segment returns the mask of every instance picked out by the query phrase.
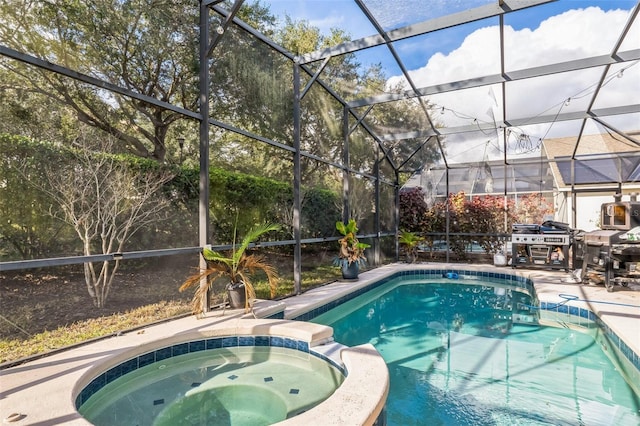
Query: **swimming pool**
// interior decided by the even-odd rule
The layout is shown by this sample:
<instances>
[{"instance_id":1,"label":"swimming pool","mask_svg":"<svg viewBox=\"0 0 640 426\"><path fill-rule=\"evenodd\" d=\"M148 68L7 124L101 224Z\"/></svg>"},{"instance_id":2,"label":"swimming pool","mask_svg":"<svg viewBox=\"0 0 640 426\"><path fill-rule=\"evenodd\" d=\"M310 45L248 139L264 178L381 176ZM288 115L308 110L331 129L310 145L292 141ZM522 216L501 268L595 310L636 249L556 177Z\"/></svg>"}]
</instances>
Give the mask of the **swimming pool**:
<instances>
[{"instance_id":1,"label":"swimming pool","mask_svg":"<svg viewBox=\"0 0 640 426\"><path fill-rule=\"evenodd\" d=\"M491 277L462 273L450 279L431 273L413 276L409 274L394 278L316 317L311 321L333 326L335 340L346 345L372 343L386 361L390 375L390 391L387 403L388 425L429 424L464 425L491 424L501 425L594 424L636 425L640 423L640 400L593 339L598 327L596 319L578 312L580 326L563 324L565 328L537 324L538 312L532 285L526 280L498 273Z\"/></svg>"},{"instance_id":2,"label":"swimming pool","mask_svg":"<svg viewBox=\"0 0 640 426\"><path fill-rule=\"evenodd\" d=\"M238 426L270 425L295 416L310 409L328 398L344 382L344 370L309 349L307 343L276 336L228 336L186 342L139 355L113 367L93 380L78 396L77 404L81 415L95 425L153 425L230 424Z\"/></svg>"}]
</instances>

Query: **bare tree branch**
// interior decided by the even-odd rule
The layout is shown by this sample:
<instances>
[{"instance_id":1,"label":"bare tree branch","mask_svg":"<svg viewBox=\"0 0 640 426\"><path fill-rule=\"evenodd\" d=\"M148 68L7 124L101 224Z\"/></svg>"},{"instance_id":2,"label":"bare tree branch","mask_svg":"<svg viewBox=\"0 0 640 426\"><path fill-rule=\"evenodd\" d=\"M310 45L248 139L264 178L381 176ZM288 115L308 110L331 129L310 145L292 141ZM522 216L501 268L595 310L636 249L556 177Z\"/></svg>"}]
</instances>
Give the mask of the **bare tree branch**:
<instances>
[{"instance_id":1,"label":"bare tree branch","mask_svg":"<svg viewBox=\"0 0 640 426\"><path fill-rule=\"evenodd\" d=\"M110 254L124 251L125 245L134 234L157 219L158 215L169 205L169 201L159 192L163 185L172 178L172 173L157 170L136 172L108 153L114 140L104 141L98 152L83 138L78 146L76 157L68 164L47 165L45 171L49 185L38 183L40 189L48 193L58 208L50 213L72 226L82 243L84 255L103 254ZM116 260L112 267L110 262L92 263L84 263L85 282L89 293L96 307L103 307L107 301L120 261Z\"/></svg>"}]
</instances>

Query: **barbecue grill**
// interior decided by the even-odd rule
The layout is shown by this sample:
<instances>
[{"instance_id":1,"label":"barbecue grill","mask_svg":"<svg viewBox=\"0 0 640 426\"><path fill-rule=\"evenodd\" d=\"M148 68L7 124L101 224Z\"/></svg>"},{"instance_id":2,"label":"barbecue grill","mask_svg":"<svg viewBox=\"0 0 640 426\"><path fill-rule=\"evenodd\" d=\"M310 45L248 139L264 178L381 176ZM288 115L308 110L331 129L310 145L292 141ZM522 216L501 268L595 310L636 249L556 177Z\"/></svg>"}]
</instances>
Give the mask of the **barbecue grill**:
<instances>
[{"instance_id":1,"label":"barbecue grill","mask_svg":"<svg viewBox=\"0 0 640 426\"><path fill-rule=\"evenodd\" d=\"M569 266L570 247L573 239L573 231L568 224L552 221L547 221L542 224L512 224L511 242L512 246L512 267L542 267L550 269L561 269L568 270Z\"/></svg>"},{"instance_id":2,"label":"barbecue grill","mask_svg":"<svg viewBox=\"0 0 640 426\"><path fill-rule=\"evenodd\" d=\"M604 284L608 292L613 291L615 285L627 286L631 283L640 283L640 204L637 200L636 194L631 194L629 201L622 201L621 194L616 194L613 202L601 204L601 229L581 234L580 249L576 255L577 260L581 262L581 279L583 283Z\"/></svg>"}]
</instances>

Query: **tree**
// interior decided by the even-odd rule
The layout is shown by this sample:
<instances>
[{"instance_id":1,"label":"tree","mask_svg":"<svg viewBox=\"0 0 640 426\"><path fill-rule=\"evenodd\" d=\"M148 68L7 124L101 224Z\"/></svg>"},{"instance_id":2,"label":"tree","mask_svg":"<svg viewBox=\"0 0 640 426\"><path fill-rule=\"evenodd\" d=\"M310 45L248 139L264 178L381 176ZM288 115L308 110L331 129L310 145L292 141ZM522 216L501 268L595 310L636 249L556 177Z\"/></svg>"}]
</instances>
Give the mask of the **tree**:
<instances>
[{"instance_id":1,"label":"tree","mask_svg":"<svg viewBox=\"0 0 640 426\"><path fill-rule=\"evenodd\" d=\"M18 135L42 141L59 141L67 144L77 136L77 121L72 111L60 105L48 96L36 92L25 87L21 78L14 73L2 67L2 61L0 58L0 132L13 135Z\"/></svg>"},{"instance_id":2,"label":"tree","mask_svg":"<svg viewBox=\"0 0 640 426\"><path fill-rule=\"evenodd\" d=\"M190 0L154 0L130 1L94 0L85 1L67 0L40 2L25 0L12 0L0 4L0 43L20 51L147 96L191 110L198 109L198 5ZM171 125L184 118L181 114L158 106L82 83L45 70L31 67L16 61L3 60L0 66L14 75L18 90L37 93L71 109L79 121L97 128L113 137L119 151L164 162ZM239 17L259 28L272 21L263 6L254 5L242 8ZM231 108L229 104L224 105L213 103L212 114Z\"/></svg>"},{"instance_id":3,"label":"tree","mask_svg":"<svg viewBox=\"0 0 640 426\"><path fill-rule=\"evenodd\" d=\"M161 196L160 188L173 176L167 169L149 164L141 164L135 167L118 160L114 155L98 152L89 145L86 140L76 148L74 161L62 164L45 163L45 175L51 186L40 186L53 200L57 208L50 211L51 215L71 225L82 243L83 256L123 252L128 239L142 228L157 219L157 215L167 207L169 200ZM116 259L112 266L109 261L84 263L84 273L87 289L96 307L105 307L120 260ZM107 141L101 148L108 151L112 141Z\"/></svg>"}]
</instances>

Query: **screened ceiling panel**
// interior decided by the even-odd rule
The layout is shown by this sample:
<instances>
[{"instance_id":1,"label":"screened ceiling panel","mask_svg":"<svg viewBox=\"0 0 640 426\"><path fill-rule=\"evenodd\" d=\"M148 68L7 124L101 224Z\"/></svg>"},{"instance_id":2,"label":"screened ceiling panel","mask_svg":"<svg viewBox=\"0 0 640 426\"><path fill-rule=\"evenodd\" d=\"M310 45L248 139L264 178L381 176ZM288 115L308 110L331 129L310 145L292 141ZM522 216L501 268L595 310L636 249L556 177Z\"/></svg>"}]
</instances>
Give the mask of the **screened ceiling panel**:
<instances>
[{"instance_id":1,"label":"screened ceiling panel","mask_svg":"<svg viewBox=\"0 0 640 426\"><path fill-rule=\"evenodd\" d=\"M603 71L602 67L601 67L549 75L523 80L514 81L507 84L507 118L511 120L544 115L554 116L560 113L576 113L587 109L597 87L594 82L598 81ZM543 97L536 95L540 93L544 93L549 86L557 89Z\"/></svg>"},{"instance_id":2,"label":"screened ceiling panel","mask_svg":"<svg viewBox=\"0 0 640 426\"><path fill-rule=\"evenodd\" d=\"M629 16L629 10L615 10L608 13L594 6L607 6L600 2L593 2L575 0L555 2L541 5L532 10L525 10L505 15L505 55L505 65L507 70L512 70L539 66L580 59L591 56L606 55L612 52ZM586 15L599 24L604 31L594 30L593 26L584 24ZM547 16L539 22L532 17L534 13L539 16ZM633 6L633 2L627 2L628 6ZM586 14L585 8L591 8Z\"/></svg>"},{"instance_id":3,"label":"screened ceiling panel","mask_svg":"<svg viewBox=\"0 0 640 426\"><path fill-rule=\"evenodd\" d=\"M635 139L634 144L636 145L640 144L639 136L638 132L640 131L640 108L634 113L617 114L602 116L602 120L609 126L616 129L630 129L625 134ZM604 126L599 125L598 129L604 128Z\"/></svg>"},{"instance_id":4,"label":"screened ceiling panel","mask_svg":"<svg viewBox=\"0 0 640 426\"><path fill-rule=\"evenodd\" d=\"M489 134L485 134L479 130L475 132L468 132L449 135L444 139L444 147L448 163L452 165L468 163L489 161L502 158L503 154L503 150L495 132Z\"/></svg>"},{"instance_id":5,"label":"screened ceiling panel","mask_svg":"<svg viewBox=\"0 0 640 426\"><path fill-rule=\"evenodd\" d=\"M266 4L281 22L307 22L329 38L337 32L347 36L346 41L332 45L325 40L315 51L296 52L296 59L308 73L301 81L324 85L339 96L350 112L349 127L361 125L395 167L404 172L437 166L452 167L468 162L507 161L559 156L549 144L542 150L545 139L562 145L561 138L572 138L569 156L581 155L593 147L580 139L597 134L616 134L631 144L640 144L637 134L640 109L640 29L637 0L579 0L565 1L543 0L479 0L445 1L400 0L392 2L379 0L311 0L307 1L265 0ZM353 67L353 73L338 74L345 61ZM330 115L339 120L340 114L336 111Z\"/></svg>"},{"instance_id":6,"label":"screened ceiling panel","mask_svg":"<svg viewBox=\"0 0 640 426\"><path fill-rule=\"evenodd\" d=\"M380 75L379 84L369 84L363 85L362 79L352 81L352 89L351 93L346 93L345 100L350 101L365 97L378 95L386 93L388 88L386 76L387 73L401 74L400 67L387 46L381 45L347 54L352 57L353 62L358 65L358 70L361 74L374 76L369 70L375 69L378 73L376 67L382 66L385 71L385 75Z\"/></svg>"},{"instance_id":7,"label":"screened ceiling panel","mask_svg":"<svg viewBox=\"0 0 640 426\"><path fill-rule=\"evenodd\" d=\"M640 154L640 147L634 142L614 133L587 134L581 138L575 151L575 156L579 157L603 155L610 157L624 157L630 155L635 155ZM575 140L577 143L577 137L560 138L559 141L566 140Z\"/></svg>"},{"instance_id":8,"label":"screened ceiling panel","mask_svg":"<svg viewBox=\"0 0 640 426\"><path fill-rule=\"evenodd\" d=\"M635 35L640 34L640 21L636 18L633 22L632 20L630 25L628 31L631 36L626 36L622 41L619 47L618 52L630 51L634 49L638 49L638 41L636 37L634 40ZM633 3L631 0L630 4L632 7ZM633 16L629 16L630 20ZM628 13L631 15L631 12Z\"/></svg>"},{"instance_id":9,"label":"screened ceiling panel","mask_svg":"<svg viewBox=\"0 0 640 426\"><path fill-rule=\"evenodd\" d=\"M620 105L620 100L628 97L627 91L632 90L637 94L636 101L640 96L640 79L638 73L638 62L616 64L611 66L606 70L605 77L594 103L593 108L598 109L615 107ZM636 121L637 128L640 129L639 122Z\"/></svg>"},{"instance_id":10,"label":"screened ceiling panel","mask_svg":"<svg viewBox=\"0 0 640 426\"><path fill-rule=\"evenodd\" d=\"M442 199L449 193L463 192L468 195L517 194L549 192L554 190L554 181L551 169L548 162L531 162L523 164L512 164L506 165L498 160L476 163L470 163L465 167L454 167L449 169L448 188L447 185L446 170L442 168L437 168L424 169L417 173L406 183L404 187L421 187L430 203L438 198Z\"/></svg>"},{"instance_id":11,"label":"screened ceiling panel","mask_svg":"<svg viewBox=\"0 0 640 426\"><path fill-rule=\"evenodd\" d=\"M311 26L319 28L323 34L328 34L332 28L340 29L350 35L350 39L357 39L376 34L376 29L366 17L356 3L352 0L260 0L261 4L269 7L270 12L278 18L278 25L283 25L287 17L294 21L307 21ZM234 1L226 0L226 6L229 10Z\"/></svg>"},{"instance_id":12,"label":"screened ceiling panel","mask_svg":"<svg viewBox=\"0 0 640 426\"><path fill-rule=\"evenodd\" d=\"M427 3L422 0L407 0L391 2L384 0L363 0L364 4L385 31L418 23L424 21L440 18L457 13L464 12L470 8L476 7L494 2L493 0L476 0L460 1L440 0L431 0Z\"/></svg>"},{"instance_id":13,"label":"screened ceiling panel","mask_svg":"<svg viewBox=\"0 0 640 426\"><path fill-rule=\"evenodd\" d=\"M488 132L495 132L496 124L503 120L502 85L490 85L444 92L423 97L433 106L433 119L438 122L443 134L449 134L446 127L457 128L468 128L472 130L487 129Z\"/></svg>"},{"instance_id":14,"label":"screened ceiling panel","mask_svg":"<svg viewBox=\"0 0 640 426\"><path fill-rule=\"evenodd\" d=\"M463 24L396 41L392 44L398 54L399 58L408 70L409 77L416 87L426 87L456 81L477 78L487 74L495 74L500 73L500 49L498 23L496 17L479 21ZM394 86L398 80L403 81L405 89L411 89L403 75L389 73L390 86ZM481 51L474 47L478 44L485 46Z\"/></svg>"}]
</instances>

